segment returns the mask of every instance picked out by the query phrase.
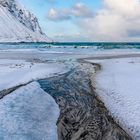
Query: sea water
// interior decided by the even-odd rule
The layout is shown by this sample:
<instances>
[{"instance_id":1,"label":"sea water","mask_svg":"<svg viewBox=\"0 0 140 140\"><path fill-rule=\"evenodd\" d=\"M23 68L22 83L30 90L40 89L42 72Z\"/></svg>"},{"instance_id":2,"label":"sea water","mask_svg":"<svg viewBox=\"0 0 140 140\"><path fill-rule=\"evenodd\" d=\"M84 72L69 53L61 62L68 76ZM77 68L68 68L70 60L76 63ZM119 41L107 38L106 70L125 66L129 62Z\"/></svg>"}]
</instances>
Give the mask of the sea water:
<instances>
[{"instance_id":1,"label":"sea water","mask_svg":"<svg viewBox=\"0 0 140 140\"><path fill-rule=\"evenodd\" d=\"M92 53L96 51L120 50L138 50L136 51L140 50L140 43L121 43L99 42L98 43L94 42L95 43L89 42L58 42L54 42L52 43L0 43L0 50L8 50L15 49L19 50L26 49L26 50L35 49L41 51L45 51L55 53L65 53L69 52L74 53Z\"/></svg>"}]
</instances>

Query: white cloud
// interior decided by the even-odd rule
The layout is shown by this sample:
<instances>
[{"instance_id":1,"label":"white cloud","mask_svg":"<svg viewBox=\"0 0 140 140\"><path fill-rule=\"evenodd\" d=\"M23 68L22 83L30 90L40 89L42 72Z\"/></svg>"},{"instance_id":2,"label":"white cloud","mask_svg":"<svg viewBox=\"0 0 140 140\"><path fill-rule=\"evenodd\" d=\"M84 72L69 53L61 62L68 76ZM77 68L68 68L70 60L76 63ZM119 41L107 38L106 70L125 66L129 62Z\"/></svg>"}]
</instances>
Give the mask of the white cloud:
<instances>
[{"instance_id":1,"label":"white cloud","mask_svg":"<svg viewBox=\"0 0 140 140\"><path fill-rule=\"evenodd\" d=\"M82 39L83 43L84 41L87 42L88 40L88 38L87 38L80 33L78 31L77 33L69 34L63 33L59 33L58 35L58 32L55 36L54 34L54 40L56 41L67 42L65 41L72 42L70 41L75 42L80 42Z\"/></svg>"},{"instance_id":2,"label":"white cloud","mask_svg":"<svg viewBox=\"0 0 140 140\"><path fill-rule=\"evenodd\" d=\"M102 11L101 13L97 15L93 18L89 18L82 20L79 21L79 25L77 26L80 26L83 31L84 29L84 33L86 33L89 37L90 38L94 41L94 40L99 41L107 41L114 40L118 41L120 40L122 36L127 36L126 28L126 24L127 24L125 20L119 15L114 13L112 14L111 12L107 11Z\"/></svg>"},{"instance_id":3,"label":"white cloud","mask_svg":"<svg viewBox=\"0 0 140 140\"><path fill-rule=\"evenodd\" d=\"M93 17L93 12L83 3L76 3L74 6L68 9L57 9L51 8L48 13L47 17L49 20L56 21L68 20L72 18L72 17L81 18Z\"/></svg>"},{"instance_id":4,"label":"white cloud","mask_svg":"<svg viewBox=\"0 0 140 140\"><path fill-rule=\"evenodd\" d=\"M78 26L82 28L80 29L83 30L83 34L89 37L90 40L95 41L140 41L140 2L137 0L104 0L104 4L103 8L97 11L96 16L95 16L92 18L88 18L80 20L78 20Z\"/></svg>"},{"instance_id":5,"label":"white cloud","mask_svg":"<svg viewBox=\"0 0 140 140\"><path fill-rule=\"evenodd\" d=\"M85 17L85 18L89 17L93 17L93 11L87 7L84 3L78 3L76 4L72 7L70 11L71 15L75 16L76 17Z\"/></svg>"},{"instance_id":6,"label":"white cloud","mask_svg":"<svg viewBox=\"0 0 140 140\"><path fill-rule=\"evenodd\" d=\"M107 8L110 8L108 9L113 11L114 12L118 12L116 13L120 14L124 16L128 16L126 17L131 16L135 16L133 17L138 16L140 16L140 4L139 0L104 0L104 4L105 4Z\"/></svg>"},{"instance_id":7,"label":"white cloud","mask_svg":"<svg viewBox=\"0 0 140 140\"><path fill-rule=\"evenodd\" d=\"M69 11L65 10L67 9L59 10L51 8L49 11L47 18L50 20L55 21L60 21L69 19L72 17L69 15Z\"/></svg>"},{"instance_id":8,"label":"white cloud","mask_svg":"<svg viewBox=\"0 0 140 140\"><path fill-rule=\"evenodd\" d=\"M98 9L95 14L95 10L93 16L93 9L91 9L86 5L82 3L77 3L72 7L68 9L50 9L49 14L48 12L48 17L50 20L57 21L67 20L71 19L71 20L76 26L77 24L78 30L80 27L80 35L78 38L78 40L81 36L82 41L84 37L89 40L92 41L140 41L140 1L138 0L103 0L103 4L102 8ZM65 34L64 36L63 34L63 39L66 38L71 38L66 36L69 36ZM73 18L76 20L72 20Z\"/></svg>"}]
</instances>

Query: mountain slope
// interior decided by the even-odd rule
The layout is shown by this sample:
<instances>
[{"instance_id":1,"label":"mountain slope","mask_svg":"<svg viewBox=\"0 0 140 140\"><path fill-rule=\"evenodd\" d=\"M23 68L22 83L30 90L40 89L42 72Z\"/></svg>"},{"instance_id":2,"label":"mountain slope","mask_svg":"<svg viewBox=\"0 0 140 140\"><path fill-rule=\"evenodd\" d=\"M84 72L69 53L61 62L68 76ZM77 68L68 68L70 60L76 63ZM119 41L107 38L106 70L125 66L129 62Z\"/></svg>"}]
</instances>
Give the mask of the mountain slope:
<instances>
[{"instance_id":1,"label":"mountain slope","mask_svg":"<svg viewBox=\"0 0 140 140\"><path fill-rule=\"evenodd\" d=\"M32 14L20 5L14 0L0 0L0 42L46 42L50 41L47 37L42 31L39 25L37 18Z\"/></svg>"}]
</instances>

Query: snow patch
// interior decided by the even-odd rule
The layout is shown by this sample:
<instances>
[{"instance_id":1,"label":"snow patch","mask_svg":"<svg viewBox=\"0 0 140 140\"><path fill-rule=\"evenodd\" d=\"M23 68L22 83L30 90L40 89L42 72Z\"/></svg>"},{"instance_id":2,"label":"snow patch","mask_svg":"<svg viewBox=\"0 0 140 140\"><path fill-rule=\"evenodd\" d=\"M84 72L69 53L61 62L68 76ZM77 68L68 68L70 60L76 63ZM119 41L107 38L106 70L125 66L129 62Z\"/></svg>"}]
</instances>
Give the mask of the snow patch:
<instances>
[{"instance_id":1,"label":"snow patch","mask_svg":"<svg viewBox=\"0 0 140 140\"><path fill-rule=\"evenodd\" d=\"M140 87L140 58L121 58L121 59L101 60L89 60L90 62L94 62L98 63L102 65L102 69L97 75L95 80L96 82L96 91L97 93L105 104L105 105L110 111L112 115L122 126L128 133L132 135L132 136L135 140L139 140L140 138Z\"/></svg>"},{"instance_id":2,"label":"snow patch","mask_svg":"<svg viewBox=\"0 0 140 140\"><path fill-rule=\"evenodd\" d=\"M23 60L6 60L0 59L0 91L5 89L13 87L19 85L27 83L34 80L50 77L55 75L60 74L67 72L68 69L64 64L60 63L40 63L27 62Z\"/></svg>"},{"instance_id":3,"label":"snow patch","mask_svg":"<svg viewBox=\"0 0 140 140\"><path fill-rule=\"evenodd\" d=\"M3 140L57 140L57 125L56 127L57 120L59 116L60 111L58 106L52 97L41 89L39 84L36 82L32 82L34 83L31 83L26 86L20 88L8 95L1 99L0 104L0 139Z\"/></svg>"}]
</instances>

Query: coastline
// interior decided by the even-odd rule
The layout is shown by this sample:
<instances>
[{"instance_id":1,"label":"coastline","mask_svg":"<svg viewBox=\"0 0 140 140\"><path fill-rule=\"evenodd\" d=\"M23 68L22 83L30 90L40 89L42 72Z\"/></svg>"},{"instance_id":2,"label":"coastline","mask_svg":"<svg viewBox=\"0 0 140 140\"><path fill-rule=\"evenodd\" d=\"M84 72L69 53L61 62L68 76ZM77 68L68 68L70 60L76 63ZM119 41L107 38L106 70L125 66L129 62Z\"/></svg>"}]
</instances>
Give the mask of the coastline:
<instances>
[{"instance_id":1,"label":"coastline","mask_svg":"<svg viewBox=\"0 0 140 140\"><path fill-rule=\"evenodd\" d=\"M135 140L139 140L140 136L139 113L139 98L140 100L139 93L139 82L140 84L139 77L139 68L140 58L138 57L131 57L131 55L130 54L129 58L124 56L120 60L120 58L113 57L108 59L90 59L84 60L89 62L90 63L97 63L101 65L101 71L97 71L96 78L92 76L92 80L93 84L96 84L96 88L95 90L99 98L104 104L109 111L111 115L117 123L118 124Z\"/></svg>"},{"instance_id":2,"label":"coastline","mask_svg":"<svg viewBox=\"0 0 140 140\"><path fill-rule=\"evenodd\" d=\"M119 124L114 121L113 116L109 115L111 114L105 106L102 100L101 100L96 92L96 87L92 80L96 78L95 77L98 72L101 68L101 64L86 61L86 60L90 60L92 58L82 58L75 60L78 62L70 62L67 64L71 64L76 66L67 73L53 75L49 77L38 81L40 84L42 89L52 96L55 100L61 110L59 119L57 123L58 129L58 139L60 140L67 139L65 140L73 139L71 140L86 139L95 139L99 138L102 139L104 138L105 140L112 139L119 140L119 138L125 139L127 140L132 139L121 127ZM17 88L13 88L3 91L4 95L10 94L13 90L14 91L20 87L15 87ZM48 61L44 60L40 60L40 64L41 62L45 63L48 63ZM121 57L129 57L124 55ZM21 87L24 85L20 85ZM113 58L116 57L115 55Z\"/></svg>"}]
</instances>

